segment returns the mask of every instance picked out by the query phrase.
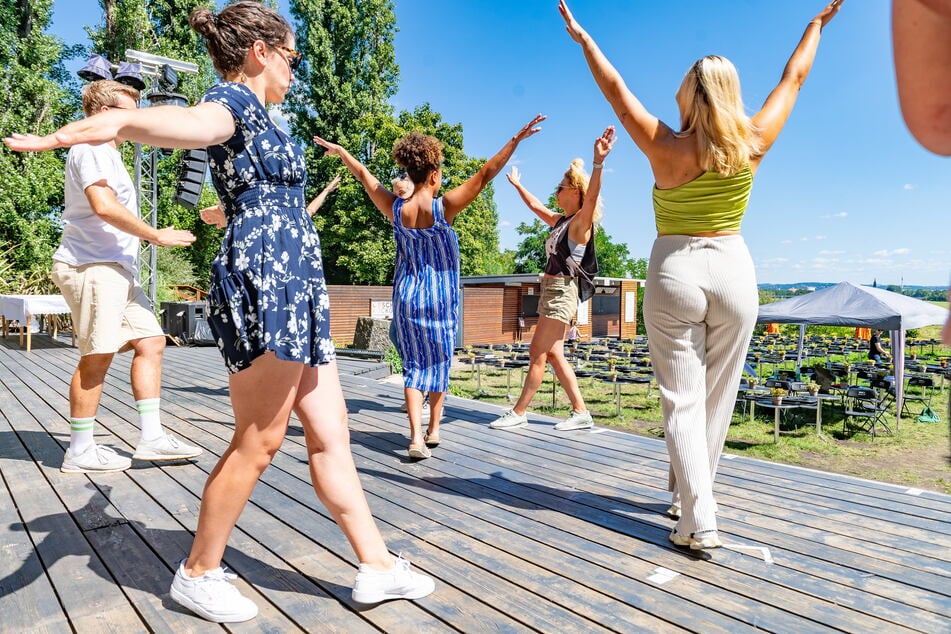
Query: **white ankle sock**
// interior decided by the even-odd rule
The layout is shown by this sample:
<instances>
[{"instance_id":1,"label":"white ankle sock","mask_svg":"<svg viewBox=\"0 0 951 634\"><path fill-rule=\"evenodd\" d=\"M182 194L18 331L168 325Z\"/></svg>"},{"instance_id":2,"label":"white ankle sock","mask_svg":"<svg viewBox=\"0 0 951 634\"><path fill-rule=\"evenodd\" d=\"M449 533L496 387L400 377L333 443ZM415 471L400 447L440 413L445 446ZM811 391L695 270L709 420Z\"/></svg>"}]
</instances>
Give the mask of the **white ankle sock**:
<instances>
[{"instance_id":1,"label":"white ankle sock","mask_svg":"<svg viewBox=\"0 0 951 634\"><path fill-rule=\"evenodd\" d=\"M69 448L73 455L78 455L90 446L94 444L93 431L95 416L88 418L70 418L70 444Z\"/></svg>"},{"instance_id":2,"label":"white ankle sock","mask_svg":"<svg viewBox=\"0 0 951 634\"><path fill-rule=\"evenodd\" d=\"M139 416L139 422L141 433L141 439L145 441L151 441L163 435L160 419L160 398L153 398L151 399L144 399L136 401L136 406Z\"/></svg>"}]
</instances>

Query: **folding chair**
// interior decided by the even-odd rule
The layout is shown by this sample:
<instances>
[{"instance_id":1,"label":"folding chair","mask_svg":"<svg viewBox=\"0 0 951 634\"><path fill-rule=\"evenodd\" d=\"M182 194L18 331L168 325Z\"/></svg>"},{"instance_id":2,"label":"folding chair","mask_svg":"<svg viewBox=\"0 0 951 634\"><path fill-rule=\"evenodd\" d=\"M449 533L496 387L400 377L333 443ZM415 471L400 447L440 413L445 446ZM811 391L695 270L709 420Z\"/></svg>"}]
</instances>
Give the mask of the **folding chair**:
<instances>
[{"instance_id":1,"label":"folding chair","mask_svg":"<svg viewBox=\"0 0 951 634\"><path fill-rule=\"evenodd\" d=\"M910 376L907 382L907 387L915 386L919 388L919 393L913 394L907 389L903 392L902 415L907 415L911 417L916 417L927 408L931 408L931 402L934 385L934 379L930 376ZM920 412L912 412L908 405L910 402L921 403L922 406Z\"/></svg>"},{"instance_id":2,"label":"folding chair","mask_svg":"<svg viewBox=\"0 0 951 634\"><path fill-rule=\"evenodd\" d=\"M876 434L876 427L879 423L888 434L893 433L884 420L884 415L888 408L883 402L885 398L880 398L875 389L851 385L847 390L845 397L845 405L843 425L843 430L849 421L859 419L858 427L869 431L874 438Z\"/></svg>"}]
</instances>

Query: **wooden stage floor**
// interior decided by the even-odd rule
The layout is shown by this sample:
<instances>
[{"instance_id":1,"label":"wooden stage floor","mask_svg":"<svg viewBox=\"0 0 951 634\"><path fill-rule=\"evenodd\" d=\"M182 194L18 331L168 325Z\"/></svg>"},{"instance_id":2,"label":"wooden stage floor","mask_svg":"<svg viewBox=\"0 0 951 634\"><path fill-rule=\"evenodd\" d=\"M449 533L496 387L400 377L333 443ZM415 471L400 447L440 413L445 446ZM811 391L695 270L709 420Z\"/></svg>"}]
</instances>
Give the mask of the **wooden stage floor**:
<instances>
[{"instance_id":1,"label":"wooden stage floor","mask_svg":"<svg viewBox=\"0 0 951 634\"><path fill-rule=\"evenodd\" d=\"M724 548L700 556L668 543L667 455L662 441L606 430L554 433L551 419L533 417L531 426L514 431L491 431L487 426L499 407L451 398L440 446L429 461L409 462L400 387L378 381L379 364L340 360L355 458L375 516L391 549L437 579L437 592L418 602L396 601L360 610L348 599L355 570L354 555L310 487L302 432L293 420L283 447L257 487L231 539L225 563L240 576L239 587L262 608L256 620L226 628L237 632L676 632L951 632L951 496L726 455L715 483ZM28 354L10 337L0 347L0 632L201 632L222 630L178 608L166 595L174 568L190 547L203 483L231 435L231 416L224 365L214 348L168 348L164 367L163 422L171 431L206 450L196 461L159 465L137 462L125 473L86 476L59 472L68 436L68 383L78 356L67 340L39 336ZM108 378L97 423L97 439L131 455L138 432L128 380L129 355L118 357Z\"/></svg>"}]
</instances>

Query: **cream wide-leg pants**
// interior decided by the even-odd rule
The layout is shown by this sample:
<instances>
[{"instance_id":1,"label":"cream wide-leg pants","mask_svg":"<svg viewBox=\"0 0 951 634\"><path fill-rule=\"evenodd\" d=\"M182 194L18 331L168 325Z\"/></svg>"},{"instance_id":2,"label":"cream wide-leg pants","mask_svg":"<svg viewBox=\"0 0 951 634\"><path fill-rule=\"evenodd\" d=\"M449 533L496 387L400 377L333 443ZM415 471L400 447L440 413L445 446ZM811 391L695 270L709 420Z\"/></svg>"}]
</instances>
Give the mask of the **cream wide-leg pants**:
<instances>
[{"instance_id":1,"label":"cream wide-leg pants","mask_svg":"<svg viewBox=\"0 0 951 634\"><path fill-rule=\"evenodd\" d=\"M717 529L712 485L734 408L741 374L758 311L758 294L753 263L743 238L737 234L711 238L674 235L657 237L652 249L645 288L644 313L652 365L659 385L666 440L671 466L670 490L679 495L682 508L676 531L684 535Z\"/></svg>"}]
</instances>

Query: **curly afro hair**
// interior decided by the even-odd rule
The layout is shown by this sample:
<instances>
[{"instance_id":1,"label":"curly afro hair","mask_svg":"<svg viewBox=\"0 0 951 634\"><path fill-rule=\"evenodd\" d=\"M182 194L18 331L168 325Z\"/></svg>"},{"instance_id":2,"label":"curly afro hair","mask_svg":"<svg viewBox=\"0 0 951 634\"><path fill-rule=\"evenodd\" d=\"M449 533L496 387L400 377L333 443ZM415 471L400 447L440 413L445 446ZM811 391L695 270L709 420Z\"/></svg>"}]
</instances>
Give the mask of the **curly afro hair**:
<instances>
[{"instance_id":1,"label":"curly afro hair","mask_svg":"<svg viewBox=\"0 0 951 634\"><path fill-rule=\"evenodd\" d=\"M422 183L432 172L440 167L443 159L443 144L434 137L413 131L394 144L392 155L397 164L404 168L411 181L416 185Z\"/></svg>"}]
</instances>

